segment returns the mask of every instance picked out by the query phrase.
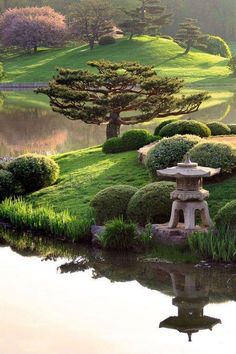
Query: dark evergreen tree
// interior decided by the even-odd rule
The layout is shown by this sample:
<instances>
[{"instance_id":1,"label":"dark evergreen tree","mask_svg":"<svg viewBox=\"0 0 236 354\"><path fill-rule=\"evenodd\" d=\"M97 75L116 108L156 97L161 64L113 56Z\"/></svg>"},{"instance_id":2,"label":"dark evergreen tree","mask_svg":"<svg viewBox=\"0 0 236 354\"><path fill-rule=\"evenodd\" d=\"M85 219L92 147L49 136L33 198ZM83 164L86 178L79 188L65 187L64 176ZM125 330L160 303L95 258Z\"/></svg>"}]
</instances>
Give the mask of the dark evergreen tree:
<instances>
[{"instance_id":1,"label":"dark evergreen tree","mask_svg":"<svg viewBox=\"0 0 236 354\"><path fill-rule=\"evenodd\" d=\"M188 54L191 48L195 45L202 40L203 36L200 30L200 27L197 26L197 20L195 19L187 18L184 22L180 23L178 33L177 31L176 37L176 41L177 41L183 44L186 48L184 54Z\"/></svg>"},{"instance_id":2,"label":"dark evergreen tree","mask_svg":"<svg viewBox=\"0 0 236 354\"><path fill-rule=\"evenodd\" d=\"M133 62L112 63L108 61L93 61L88 63L89 66L97 69L97 72L93 72L81 70L60 69L58 74L53 81L49 82L49 87L37 90L36 92L46 94L50 99L50 103L53 111L60 113L72 120L81 120L88 124L107 124L107 138L119 136L121 125L131 125L149 121L158 117L162 118L170 116L176 116L196 112L201 104L207 97L206 93L201 93L188 96L180 96L179 94L183 86L183 80L176 78L169 78L159 77L152 66L148 66Z\"/></svg>"},{"instance_id":3,"label":"dark evergreen tree","mask_svg":"<svg viewBox=\"0 0 236 354\"><path fill-rule=\"evenodd\" d=\"M141 6L133 10L128 10L124 9L123 11L127 18L124 22L120 25L124 32L129 34L131 40L134 35L146 34L153 35L157 35L159 32L161 27L170 23L171 22L172 14L166 12L166 7L162 5L160 0L141 0Z\"/></svg>"}]
</instances>

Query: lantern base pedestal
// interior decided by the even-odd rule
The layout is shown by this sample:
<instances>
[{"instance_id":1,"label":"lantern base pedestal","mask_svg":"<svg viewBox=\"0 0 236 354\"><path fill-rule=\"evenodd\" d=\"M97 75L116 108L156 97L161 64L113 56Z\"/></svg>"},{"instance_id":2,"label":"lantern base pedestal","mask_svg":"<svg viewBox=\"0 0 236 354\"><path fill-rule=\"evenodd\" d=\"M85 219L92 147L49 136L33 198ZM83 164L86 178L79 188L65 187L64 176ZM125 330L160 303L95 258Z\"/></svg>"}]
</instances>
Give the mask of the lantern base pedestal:
<instances>
[{"instance_id":1,"label":"lantern base pedestal","mask_svg":"<svg viewBox=\"0 0 236 354\"><path fill-rule=\"evenodd\" d=\"M156 224L152 225L152 230L153 240L158 243L170 246L174 246L185 247L187 244L187 239L192 233L197 231L200 232L208 232L210 228L197 226L193 229L186 229L184 224L180 223L178 224L176 228L171 229L170 230L169 225L168 223L166 224Z\"/></svg>"}]
</instances>

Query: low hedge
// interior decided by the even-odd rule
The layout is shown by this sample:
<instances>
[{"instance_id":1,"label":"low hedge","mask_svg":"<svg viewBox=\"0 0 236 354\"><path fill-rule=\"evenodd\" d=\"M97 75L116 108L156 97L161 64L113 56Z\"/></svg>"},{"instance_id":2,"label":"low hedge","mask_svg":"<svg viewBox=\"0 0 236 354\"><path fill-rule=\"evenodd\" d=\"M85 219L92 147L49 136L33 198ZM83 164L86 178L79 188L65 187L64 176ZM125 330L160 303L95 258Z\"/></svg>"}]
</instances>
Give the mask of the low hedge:
<instances>
[{"instance_id":1,"label":"low hedge","mask_svg":"<svg viewBox=\"0 0 236 354\"><path fill-rule=\"evenodd\" d=\"M196 135L200 137L208 137L212 134L211 133L210 129L208 128L206 124L197 121L191 120L188 120L184 121L176 121L169 124L165 126L160 130L159 135L162 137L170 137L176 135L176 134L185 135L187 134Z\"/></svg>"},{"instance_id":2,"label":"low hedge","mask_svg":"<svg viewBox=\"0 0 236 354\"><path fill-rule=\"evenodd\" d=\"M142 129L133 129L124 133L121 137L117 137L109 139L103 144L103 152L106 153L115 153L127 151L137 150L142 147L149 144L150 143L155 141L159 139L151 134L151 133L146 130Z\"/></svg>"},{"instance_id":3,"label":"low hedge","mask_svg":"<svg viewBox=\"0 0 236 354\"><path fill-rule=\"evenodd\" d=\"M14 177L12 173L8 171L1 169L0 172L0 202L6 198L7 197L11 196L14 192L14 185L15 185L14 181Z\"/></svg>"},{"instance_id":4,"label":"low hedge","mask_svg":"<svg viewBox=\"0 0 236 354\"><path fill-rule=\"evenodd\" d=\"M174 191L175 187L175 183L169 182L156 182L147 185L136 192L130 200L127 213L129 218L133 221L141 225L144 225L148 223L160 223L167 222L170 218L172 202L170 198L170 193Z\"/></svg>"},{"instance_id":5,"label":"low hedge","mask_svg":"<svg viewBox=\"0 0 236 354\"><path fill-rule=\"evenodd\" d=\"M224 229L228 229L236 231L236 200L232 200L231 202L227 203L224 207L219 210L215 218L215 223L217 228L221 230Z\"/></svg>"},{"instance_id":6,"label":"low hedge","mask_svg":"<svg viewBox=\"0 0 236 354\"><path fill-rule=\"evenodd\" d=\"M148 153L146 161L146 165L151 175L155 179L157 179L157 175L156 172L157 170L175 166L175 165L183 160L185 154L192 148L201 141L201 138L191 135L177 135L170 138L165 138L158 142Z\"/></svg>"},{"instance_id":7,"label":"low hedge","mask_svg":"<svg viewBox=\"0 0 236 354\"><path fill-rule=\"evenodd\" d=\"M227 135L231 134L231 130L229 126L221 122L211 122L213 123L208 123L207 125L211 132L212 137L213 136L222 135Z\"/></svg>"},{"instance_id":8,"label":"low hedge","mask_svg":"<svg viewBox=\"0 0 236 354\"><path fill-rule=\"evenodd\" d=\"M160 123L155 129L154 134L155 136L159 136L159 134L162 128L169 124L173 122L176 122L176 119L168 119L170 120L166 120Z\"/></svg>"},{"instance_id":9,"label":"low hedge","mask_svg":"<svg viewBox=\"0 0 236 354\"><path fill-rule=\"evenodd\" d=\"M97 224L102 225L107 221L111 220L118 217L122 217L123 219L127 219L127 210L128 204L132 196L136 193L138 189L134 187L127 185L117 185L115 186L109 187L103 190L96 194L96 195L93 199L90 204L94 211L95 215L95 219Z\"/></svg>"},{"instance_id":10,"label":"low hedge","mask_svg":"<svg viewBox=\"0 0 236 354\"><path fill-rule=\"evenodd\" d=\"M196 162L200 165L215 168L221 168L221 172L226 173L231 173L236 167L236 156L231 144L212 142L202 142L192 148L189 153L192 161Z\"/></svg>"},{"instance_id":11,"label":"low hedge","mask_svg":"<svg viewBox=\"0 0 236 354\"><path fill-rule=\"evenodd\" d=\"M236 124L228 124L229 129L231 130L231 134L235 134L236 136Z\"/></svg>"},{"instance_id":12,"label":"low hedge","mask_svg":"<svg viewBox=\"0 0 236 354\"><path fill-rule=\"evenodd\" d=\"M55 183L59 176L59 167L57 163L52 159L48 157L42 155L32 154L27 154L19 157L14 160L8 164L7 169L14 175L14 179L23 187L24 192L31 192L36 191L42 188L47 187Z\"/></svg>"}]
</instances>

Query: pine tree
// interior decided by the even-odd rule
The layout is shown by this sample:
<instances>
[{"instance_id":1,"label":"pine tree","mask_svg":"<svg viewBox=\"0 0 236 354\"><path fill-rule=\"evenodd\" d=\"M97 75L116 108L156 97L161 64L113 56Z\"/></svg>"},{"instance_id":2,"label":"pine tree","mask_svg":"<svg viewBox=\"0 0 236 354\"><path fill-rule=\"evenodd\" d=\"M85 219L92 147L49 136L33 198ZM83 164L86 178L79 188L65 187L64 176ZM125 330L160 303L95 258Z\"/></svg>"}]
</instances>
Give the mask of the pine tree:
<instances>
[{"instance_id":1,"label":"pine tree","mask_svg":"<svg viewBox=\"0 0 236 354\"><path fill-rule=\"evenodd\" d=\"M124 14L127 16L127 19L122 23L120 25L124 32L129 33L131 40L134 35L146 34L153 35L157 35L159 32L161 27L170 23L171 22L172 14L166 12L166 7L162 5L160 0L141 0L141 6L133 10L129 10L123 9Z\"/></svg>"},{"instance_id":2,"label":"pine tree","mask_svg":"<svg viewBox=\"0 0 236 354\"><path fill-rule=\"evenodd\" d=\"M38 93L46 94L50 99L50 103L53 111L60 113L72 120L81 120L88 124L107 124L107 138L119 136L121 125L131 125L149 121L156 117L164 118L172 115L175 116L192 113L197 111L204 100L207 99L207 95L203 93L187 96L180 96L179 94L183 86L183 80L176 78L167 78L159 77L152 66L148 66L133 62L112 63L108 61L92 61L87 64L98 71L94 72L79 70L59 69L58 74L53 81L49 82L49 88L38 89Z\"/></svg>"},{"instance_id":3,"label":"pine tree","mask_svg":"<svg viewBox=\"0 0 236 354\"><path fill-rule=\"evenodd\" d=\"M200 41L203 37L203 36L200 30L200 27L197 26L197 22L199 22L195 19L187 18L184 22L179 24L179 29L176 35L176 40L184 44L186 47L184 54L188 54L191 48Z\"/></svg>"}]
</instances>

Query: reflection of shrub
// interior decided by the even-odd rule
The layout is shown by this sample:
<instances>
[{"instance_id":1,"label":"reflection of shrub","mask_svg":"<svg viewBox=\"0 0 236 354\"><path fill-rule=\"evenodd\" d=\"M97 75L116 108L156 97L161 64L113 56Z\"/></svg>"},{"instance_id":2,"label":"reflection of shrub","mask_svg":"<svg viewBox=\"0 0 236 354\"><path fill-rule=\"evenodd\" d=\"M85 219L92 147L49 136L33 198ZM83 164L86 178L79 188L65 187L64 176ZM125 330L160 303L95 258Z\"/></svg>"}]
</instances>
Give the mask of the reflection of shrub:
<instances>
[{"instance_id":1,"label":"reflection of shrub","mask_svg":"<svg viewBox=\"0 0 236 354\"><path fill-rule=\"evenodd\" d=\"M169 124L165 126L160 130L159 135L163 137L169 137L173 136L177 134L183 135L188 134L196 135L202 137L207 137L211 135L211 131L210 130L207 126L206 124L196 121L189 121L185 120L187 121L176 121Z\"/></svg>"},{"instance_id":2,"label":"reflection of shrub","mask_svg":"<svg viewBox=\"0 0 236 354\"><path fill-rule=\"evenodd\" d=\"M221 168L221 171L229 173L236 167L236 157L231 145L223 143L209 142L204 142L197 145L190 150L190 154L192 161L196 162L202 166L206 166L214 168Z\"/></svg>"},{"instance_id":3,"label":"reflection of shrub","mask_svg":"<svg viewBox=\"0 0 236 354\"><path fill-rule=\"evenodd\" d=\"M136 232L136 227L134 223L128 222L125 223L123 220L118 218L113 220L105 224L106 228L105 232L101 235L100 239L103 247L107 249L122 250L127 250L131 249L134 245L135 244Z\"/></svg>"},{"instance_id":4,"label":"reflection of shrub","mask_svg":"<svg viewBox=\"0 0 236 354\"><path fill-rule=\"evenodd\" d=\"M179 162L183 160L184 156L194 145L198 144L201 140L199 137L191 135L179 135L169 138L164 138L153 147L149 152L147 156L147 160L146 165L153 178L157 178L156 170L175 166Z\"/></svg>"},{"instance_id":5,"label":"reflection of shrub","mask_svg":"<svg viewBox=\"0 0 236 354\"><path fill-rule=\"evenodd\" d=\"M236 134L236 124L228 124L229 129L231 130L231 134Z\"/></svg>"},{"instance_id":6,"label":"reflection of shrub","mask_svg":"<svg viewBox=\"0 0 236 354\"><path fill-rule=\"evenodd\" d=\"M231 133L231 129L225 124L221 122L212 122L207 124L208 127L211 131L211 135L215 136L220 135L227 135Z\"/></svg>"},{"instance_id":7,"label":"reflection of shrub","mask_svg":"<svg viewBox=\"0 0 236 354\"><path fill-rule=\"evenodd\" d=\"M170 193L174 191L175 187L175 183L169 182L156 182L147 185L136 192L130 200L128 207L128 217L133 221L143 225L147 224L148 222L155 223L159 223L166 222L170 219L171 207L172 203L170 197Z\"/></svg>"},{"instance_id":8,"label":"reflection of shrub","mask_svg":"<svg viewBox=\"0 0 236 354\"><path fill-rule=\"evenodd\" d=\"M96 222L101 225L107 221L117 217L123 217L125 220L128 204L131 198L136 192L137 188L131 186L125 185L117 185L115 186L109 187L99 192L94 198L91 202L91 205L94 210L95 214Z\"/></svg>"},{"instance_id":9,"label":"reflection of shrub","mask_svg":"<svg viewBox=\"0 0 236 354\"><path fill-rule=\"evenodd\" d=\"M11 196L14 192L14 178L12 173L5 170L0 170L0 202L7 197Z\"/></svg>"},{"instance_id":10,"label":"reflection of shrub","mask_svg":"<svg viewBox=\"0 0 236 354\"><path fill-rule=\"evenodd\" d=\"M171 123L176 121L176 119L168 119L170 120L166 120L162 122L155 128L154 135L157 136L158 136L162 128L167 125Z\"/></svg>"},{"instance_id":11,"label":"reflection of shrub","mask_svg":"<svg viewBox=\"0 0 236 354\"><path fill-rule=\"evenodd\" d=\"M8 166L8 170L13 174L16 181L21 184L25 192L32 192L51 185L57 181L59 174L59 166L55 161L48 157L40 155L32 154L27 154L19 157L11 162Z\"/></svg>"},{"instance_id":12,"label":"reflection of shrub","mask_svg":"<svg viewBox=\"0 0 236 354\"><path fill-rule=\"evenodd\" d=\"M232 200L231 202L227 203L224 207L219 210L215 218L216 227L219 229L230 229L236 231L236 200Z\"/></svg>"},{"instance_id":13,"label":"reflection of shrub","mask_svg":"<svg viewBox=\"0 0 236 354\"><path fill-rule=\"evenodd\" d=\"M117 138L117 137L109 139L103 144L103 152L106 153L115 153L127 151L136 150L148 144L157 140L157 137L154 136L146 130L142 129L134 129L126 132L121 136L123 137Z\"/></svg>"},{"instance_id":14,"label":"reflection of shrub","mask_svg":"<svg viewBox=\"0 0 236 354\"><path fill-rule=\"evenodd\" d=\"M111 36L107 35L102 36L99 40L99 45L107 45L114 44L115 42L115 38Z\"/></svg>"}]
</instances>

